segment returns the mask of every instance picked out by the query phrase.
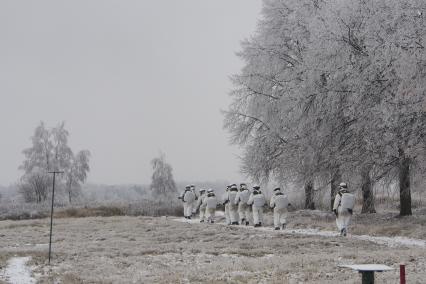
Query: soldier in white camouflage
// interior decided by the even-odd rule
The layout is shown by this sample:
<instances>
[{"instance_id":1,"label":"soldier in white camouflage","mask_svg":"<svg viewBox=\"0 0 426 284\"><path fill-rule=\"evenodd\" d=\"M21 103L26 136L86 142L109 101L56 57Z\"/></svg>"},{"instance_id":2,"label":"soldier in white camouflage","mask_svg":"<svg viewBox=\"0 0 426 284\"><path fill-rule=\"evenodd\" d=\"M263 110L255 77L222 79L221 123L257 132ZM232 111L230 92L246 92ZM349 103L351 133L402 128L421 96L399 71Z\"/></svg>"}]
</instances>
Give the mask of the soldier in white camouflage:
<instances>
[{"instance_id":1,"label":"soldier in white camouflage","mask_svg":"<svg viewBox=\"0 0 426 284\"><path fill-rule=\"evenodd\" d=\"M206 208L206 221L209 223L214 223L215 213L217 205L218 202L213 190L212 189L208 189L207 191L207 195L204 197L203 202Z\"/></svg>"},{"instance_id":2,"label":"soldier in white camouflage","mask_svg":"<svg viewBox=\"0 0 426 284\"><path fill-rule=\"evenodd\" d=\"M246 184L241 182L240 186L240 190L236 196L235 200L235 204L238 205L238 210L240 222L241 225L245 225L248 226L249 224L250 217L251 213L251 209L249 205L247 203L249 199L250 195L250 191L248 189Z\"/></svg>"},{"instance_id":3,"label":"soldier in white camouflage","mask_svg":"<svg viewBox=\"0 0 426 284\"><path fill-rule=\"evenodd\" d=\"M252 207L252 211L253 217L254 227L258 227L262 226L263 218L263 206L264 206L266 202L265 198L263 194L260 190L260 186L256 184L253 188L253 192L250 196L248 201L247 204Z\"/></svg>"},{"instance_id":4,"label":"soldier in white camouflage","mask_svg":"<svg viewBox=\"0 0 426 284\"><path fill-rule=\"evenodd\" d=\"M285 229L286 225L286 216L288 205L289 205L288 198L285 194L280 191L282 190L278 187L275 189L270 201L270 206L274 213L274 226L275 230Z\"/></svg>"},{"instance_id":5,"label":"soldier in white camouflage","mask_svg":"<svg viewBox=\"0 0 426 284\"><path fill-rule=\"evenodd\" d=\"M228 225L232 224L231 223L230 213L229 208L229 198L228 193L231 187L231 185L228 185L226 188L225 192L222 196L222 203L224 206L224 213L227 226Z\"/></svg>"},{"instance_id":6,"label":"soldier in white camouflage","mask_svg":"<svg viewBox=\"0 0 426 284\"><path fill-rule=\"evenodd\" d=\"M335 198L333 206L333 211L336 216L336 224L341 236L346 236L348 232L349 227L353 213L353 209L355 204L355 196L348 191L347 183L342 182L339 186L339 190Z\"/></svg>"},{"instance_id":7,"label":"soldier in white camouflage","mask_svg":"<svg viewBox=\"0 0 426 284\"><path fill-rule=\"evenodd\" d=\"M200 221L200 223L203 223L205 221L206 205L203 201L206 196L206 190L201 188L200 187L198 199L196 201L196 209L200 210L199 211Z\"/></svg>"},{"instance_id":8,"label":"soldier in white camouflage","mask_svg":"<svg viewBox=\"0 0 426 284\"><path fill-rule=\"evenodd\" d=\"M236 197L238 193L238 189L236 184L232 184L228 192L228 198L227 198L229 201L229 213L231 224L232 225L238 225L239 223L238 206L235 202Z\"/></svg>"},{"instance_id":9,"label":"soldier in white camouflage","mask_svg":"<svg viewBox=\"0 0 426 284\"><path fill-rule=\"evenodd\" d=\"M182 200L184 209L184 217L187 219L191 219L193 208L194 207L195 195L191 190L191 186L189 185L187 185L184 191L180 197L178 198Z\"/></svg>"}]
</instances>

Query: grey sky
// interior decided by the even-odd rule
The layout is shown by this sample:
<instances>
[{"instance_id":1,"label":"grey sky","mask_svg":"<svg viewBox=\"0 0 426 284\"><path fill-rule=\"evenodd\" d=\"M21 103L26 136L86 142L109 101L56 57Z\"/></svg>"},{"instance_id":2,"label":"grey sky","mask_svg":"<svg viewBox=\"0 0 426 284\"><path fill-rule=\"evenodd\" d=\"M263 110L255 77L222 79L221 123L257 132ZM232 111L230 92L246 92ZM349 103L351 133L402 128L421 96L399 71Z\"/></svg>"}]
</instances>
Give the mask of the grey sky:
<instances>
[{"instance_id":1,"label":"grey sky","mask_svg":"<svg viewBox=\"0 0 426 284\"><path fill-rule=\"evenodd\" d=\"M16 182L20 175L17 168L23 159L22 150L30 145L30 136L41 119L50 127L63 120L70 133L70 144L74 151L89 149L92 153L90 181L104 183L149 183L151 172L149 161L162 150L173 167L176 180L198 180L239 179L237 149L228 145L228 133L222 129L223 118L219 109L225 109L230 101L228 94L231 87L228 76L239 71L243 63L234 54L240 49L239 42L254 32L261 7L261 0L216 0L72 1L0 1L0 127L2 131L0 154L0 185Z\"/></svg>"}]
</instances>

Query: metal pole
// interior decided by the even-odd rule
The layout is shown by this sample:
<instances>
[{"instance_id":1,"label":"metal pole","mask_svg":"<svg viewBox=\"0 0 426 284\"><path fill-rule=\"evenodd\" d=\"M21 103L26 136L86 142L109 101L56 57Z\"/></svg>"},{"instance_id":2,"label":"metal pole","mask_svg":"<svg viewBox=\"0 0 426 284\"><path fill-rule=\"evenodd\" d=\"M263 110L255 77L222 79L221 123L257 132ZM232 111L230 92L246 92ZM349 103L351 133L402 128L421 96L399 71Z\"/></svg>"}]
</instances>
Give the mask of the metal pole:
<instances>
[{"instance_id":1,"label":"metal pole","mask_svg":"<svg viewBox=\"0 0 426 284\"><path fill-rule=\"evenodd\" d=\"M51 208L50 225L50 229L49 244L48 263L50 266L51 258L51 248L52 238L53 222L53 218L54 202L55 184L55 178L57 173L64 173L60 171L53 171L48 173L53 173L53 178L52 195Z\"/></svg>"},{"instance_id":2,"label":"metal pole","mask_svg":"<svg viewBox=\"0 0 426 284\"><path fill-rule=\"evenodd\" d=\"M52 194L51 211L50 229L49 246L48 263L50 266L51 256L51 245L52 237L53 219L53 210L54 200L55 184L55 180L56 172L53 172L53 179Z\"/></svg>"}]
</instances>

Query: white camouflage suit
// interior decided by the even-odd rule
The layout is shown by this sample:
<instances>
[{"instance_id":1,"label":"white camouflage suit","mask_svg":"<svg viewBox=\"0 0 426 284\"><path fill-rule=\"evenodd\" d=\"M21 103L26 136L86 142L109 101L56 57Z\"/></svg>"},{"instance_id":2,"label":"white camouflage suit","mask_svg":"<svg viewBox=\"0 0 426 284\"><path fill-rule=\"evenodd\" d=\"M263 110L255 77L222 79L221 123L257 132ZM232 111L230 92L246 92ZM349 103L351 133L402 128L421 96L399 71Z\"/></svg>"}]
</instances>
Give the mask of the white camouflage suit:
<instances>
[{"instance_id":1,"label":"white camouflage suit","mask_svg":"<svg viewBox=\"0 0 426 284\"><path fill-rule=\"evenodd\" d=\"M184 216L187 218L191 218L195 201L195 194L190 190L185 190L185 191L182 198L184 209Z\"/></svg>"},{"instance_id":2,"label":"white camouflage suit","mask_svg":"<svg viewBox=\"0 0 426 284\"><path fill-rule=\"evenodd\" d=\"M286 218L287 208L289 203L288 201L288 197L281 192L280 191L276 191L272 196L270 202L270 207L273 208L274 212L274 225L275 229L279 229L280 228L284 229L286 224Z\"/></svg>"},{"instance_id":3,"label":"white camouflage suit","mask_svg":"<svg viewBox=\"0 0 426 284\"><path fill-rule=\"evenodd\" d=\"M249 205L247 203L249 199L250 195L249 189L245 188L238 192L238 193L235 199L235 204L239 205L238 206L238 211L240 220L242 225L248 225L250 218L251 209Z\"/></svg>"},{"instance_id":4,"label":"white camouflage suit","mask_svg":"<svg viewBox=\"0 0 426 284\"><path fill-rule=\"evenodd\" d=\"M237 187L231 187L231 188L228 192L228 196L229 204L228 209L229 207L229 212L230 220L231 224L238 224L239 220L238 209L238 207L235 202L236 197L238 193L238 191Z\"/></svg>"},{"instance_id":5,"label":"white camouflage suit","mask_svg":"<svg viewBox=\"0 0 426 284\"><path fill-rule=\"evenodd\" d=\"M195 198L192 210L192 214L194 217L198 208L197 205L198 199L199 197L197 193L194 185L191 185L191 190L194 194Z\"/></svg>"},{"instance_id":6,"label":"white camouflage suit","mask_svg":"<svg viewBox=\"0 0 426 284\"><path fill-rule=\"evenodd\" d=\"M200 221L203 222L205 221L206 205L207 204L203 202L207 194L206 195L205 191L200 191L200 194L196 202L196 206L195 207L196 209L199 208Z\"/></svg>"},{"instance_id":7,"label":"white camouflage suit","mask_svg":"<svg viewBox=\"0 0 426 284\"><path fill-rule=\"evenodd\" d=\"M206 218L207 222L212 223L214 223L215 214L217 203L217 199L215 195L212 191L209 191L203 199L203 203L205 206Z\"/></svg>"},{"instance_id":8,"label":"white camouflage suit","mask_svg":"<svg viewBox=\"0 0 426 284\"><path fill-rule=\"evenodd\" d=\"M252 205L252 210L254 226L256 226L256 227L261 225L263 221L263 206L265 205L266 201L264 196L262 192L257 190L254 190L252 194L251 194L247 203L248 205Z\"/></svg>"},{"instance_id":9,"label":"white camouflage suit","mask_svg":"<svg viewBox=\"0 0 426 284\"><path fill-rule=\"evenodd\" d=\"M337 227L341 234L341 235L346 236L351 221L355 199L354 195L350 193L345 190L342 190L336 195L333 206L333 210L336 214L336 223Z\"/></svg>"}]
</instances>

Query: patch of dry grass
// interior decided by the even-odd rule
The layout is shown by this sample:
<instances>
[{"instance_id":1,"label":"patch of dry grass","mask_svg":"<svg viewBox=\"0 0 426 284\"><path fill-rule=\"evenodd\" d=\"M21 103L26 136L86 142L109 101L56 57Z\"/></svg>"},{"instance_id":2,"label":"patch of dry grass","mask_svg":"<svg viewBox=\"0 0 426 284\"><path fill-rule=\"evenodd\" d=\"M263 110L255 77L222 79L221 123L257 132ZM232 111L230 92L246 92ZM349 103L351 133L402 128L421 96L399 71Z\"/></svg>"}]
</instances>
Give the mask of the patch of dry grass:
<instances>
[{"instance_id":1,"label":"patch of dry grass","mask_svg":"<svg viewBox=\"0 0 426 284\"><path fill-rule=\"evenodd\" d=\"M115 206L99 206L101 207L91 208L70 208L56 212L55 215L56 218L69 218L96 217L104 217L119 216L123 216L127 214L125 214L125 210L126 209Z\"/></svg>"},{"instance_id":2,"label":"patch of dry grass","mask_svg":"<svg viewBox=\"0 0 426 284\"><path fill-rule=\"evenodd\" d=\"M101 216L99 217L122 216L151 216L155 217L164 216L183 216L183 208L181 202L177 200L155 201L146 199L131 203L86 204L84 205L71 205L60 207L55 207L55 217L60 218L71 218L92 217ZM45 218L50 216L50 204L46 203L34 204L29 203L21 204L0 204L0 220L19 220L38 219Z\"/></svg>"},{"instance_id":3,"label":"patch of dry grass","mask_svg":"<svg viewBox=\"0 0 426 284\"><path fill-rule=\"evenodd\" d=\"M13 229L21 227L41 227L42 225L38 223L24 223L16 222L18 223L13 223L5 226L4 228L7 229Z\"/></svg>"},{"instance_id":4,"label":"patch of dry grass","mask_svg":"<svg viewBox=\"0 0 426 284\"><path fill-rule=\"evenodd\" d=\"M59 218L67 218L71 217L75 218L86 217L97 217L126 216L150 216L154 217L165 216L182 216L183 210L182 205L176 202L168 203L147 201L133 204L104 205L95 207L77 207L69 208L56 212L55 216Z\"/></svg>"}]
</instances>

